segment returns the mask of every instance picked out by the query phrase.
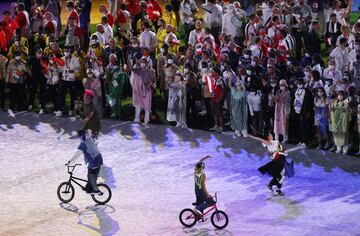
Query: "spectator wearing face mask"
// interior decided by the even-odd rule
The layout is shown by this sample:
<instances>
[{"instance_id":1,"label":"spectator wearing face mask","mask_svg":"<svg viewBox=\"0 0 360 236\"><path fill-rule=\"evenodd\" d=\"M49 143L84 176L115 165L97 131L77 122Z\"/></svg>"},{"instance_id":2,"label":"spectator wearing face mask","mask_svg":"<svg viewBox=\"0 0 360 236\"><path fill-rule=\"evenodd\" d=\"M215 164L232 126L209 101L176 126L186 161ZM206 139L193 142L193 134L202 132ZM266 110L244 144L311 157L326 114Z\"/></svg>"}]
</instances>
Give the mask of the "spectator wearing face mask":
<instances>
[{"instance_id":1,"label":"spectator wearing face mask","mask_svg":"<svg viewBox=\"0 0 360 236\"><path fill-rule=\"evenodd\" d=\"M360 88L360 55L359 53L356 57L356 61L353 64L353 81L355 85L357 90L359 90Z\"/></svg>"},{"instance_id":2,"label":"spectator wearing face mask","mask_svg":"<svg viewBox=\"0 0 360 236\"><path fill-rule=\"evenodd\" d=\"M312 123L313 111L313 97L311 91L310 91L304 87L304 79L297 79L297 88L295 92L294 105L294 116L296 124L296 132L295 136L298 141L300 146L305 147L309 137L309 131Z\"/></svg>"},{"instance_id":3,"label":"spectator wearing face mask","mask_svg":"<svg viewBox=\"0 0 360 236\"><path fill-rule=\"evenodd\" d=\"M331 120L333 133L335 144L337 148L335 153L342 153L347 154L348 148L347 143L348 145L348 128L350 116L348 104L348 102L345 98L345 95L343 91L339 91L336 100L332 102L331 106Z\"/></svg>"},{"instance_id":4,"label":"spectator wearing face mask","mask_svg":"<svg viewBox=\"0 0 360 236\"><path fill-rule=\"evenodd\" d=\"M143 108L145 112L144 124L148 124L150 120L150 115L152 103L153 87L156 81L155 72L152 68L147 68L147 61L144 59L140 59L140 64L139 68L133 69L131 76L130 81L132 85L132 101L135 108L135 117L134 122L140 122L140 113Z\"/></svg>"},{"instance_id":5,"label":"spectator wearing face mask","mask_svg":"<svg viewBox=\"0 0 360 236\"><path fill-rule=\"evenodd\" d=\"M337 20L335 12L330 15L330 20L326 23L326 27L325 36L327 40L326 43L327 46L331 48L335 48L337 39L341 34L341 25Z\"/></svg>"},{"instance_id":6,"label":"spectator wearing face mask","mask_svg":"<svg viewBox=\"0 0 360 236\"><path fill-rule=\"evenodd\" d=\"M350 48L350 50L354 48L355 42L355 37L354 35L350 33L350 27L347 25L342 25L341 30L342 34L337 38L336 45L337 46L341 45L341 39L345 38L346 40L347 38L347 45L348 46L345 46Z\"/></svg>"},{"instance_id":7,"label":"spectator wearing face mask","mask_svg":"<svg viewBox=\"0 0 360 236\"><path fill-rule=\"evenodd\" d=\"M13 111L18 110L20 111L25 109L25 95L26 97L25 90L25 83L28 76L29 69L25 61L21 59L19 52L14 52L14 59L10 60L8 67L7 66L6 83L8 84L9 92L9 98L10 102L8 112L11 117L15 117Z\"/></svg>"},{"instance_id":8,"label":"spectator wearing face mask","mask_svg":"<svg viewBox=\"0 0 360 236\"><path fill-rule=\"evenodd\" d=\"M174 61L174 57L170 54L169 53L166 57L166 63L164 66L164 75L165 75L163 84L164 86L164 97L166 110L168 106L168 104L167 104L169 97L169 88L168 86L170 82L174 80L175 74L179 69L175 64Z\"/></svg>"},{"instance_id":9,"label":"spectator wearing face mask","mask_svg":"<svg viewBox=\"0 0 360 236\"><path fill-rule=\"evenodd\" d=\"M330 57L334 58L336 66L337 69L339 70L343 73L349 69L349 53L347 49L348 45L348 40L345 38L341 38L340 40L340 44L330 53Z\"/></svg>"},{"instance_id":10,"label":"spectator wearing face mask","mask_svg":"<svg viewBox=\"0 0 360 236\"><path fill-rule=\"evenodd\" d=\"M323 77L325 80L330 79L334 81L335 82L341 79L342 79L342 75L341 71L336 68L336 62L334 58L329 58L328 67L324 69L323 76Z\"/></svg>"},{"instance_id":11,"label":"spectator wearing face mask","mask_svg":"<svg viewBox=\"0 0 360 236\"><path fill-rule=\"evenodd\" d=\"M291 100L290 93L288 89L288 85L286 80L280 80L280 89L275 96L272 97L275 103L275 109L274 126L275 140L279 140L279 135L283 136L282 142L284 143L288 141L288 132L289 120L290 112Z\"/></svg>"},{"instance_id":12,"label":"spectator wearing face mask","mask_svg":"<svg viewBox=\"0 0 360 236\"><path fill-rule=\"evenodd\" d=\"M315 113L314 120L314 125L316 126L317 132L317 138L318 144L317 149L322 149L323 147L326 151L330 146L329 131L329 119L330 115L329 110L329 106L330 102L325 92L324 88L320 87L316 89L316 93L314 99L314 109Z\"/></svg>"},{"instance_id":13,"label":"spectator wearing face mask","mask_svg":"<svg viewBox=\"0 0 360 236\"><path fill-rule=\"evenodd\" d=\"M312 28L310 32L308 33L306 41L305 46L307 50L306 50L309 54L310 55L319 55L321 52L321 43L320 30L320 26L319 22L315 21L313 21L312 24Z\"/></svg>"},{"instance_id":14,"label":"spectator wearing face mask","mask_svg":"<svg viewBox=\"0 0 360 236\"><path fill-rule=\"evenodd\" d=\"M21 37L16 37L14 42L13 45L9 48L8 53L8 59L10 60L14 59L14 55L16 52L20 54L22 60L23 60L27 61L29 53L29 48L24 45L23 45L21 41Z\"/></svg>"},{"instance_id":15,"label":"spectator wearing face mask","mask_svg":"<svg viewBox=\"0 0 360 236\"><path fill-rule=\"evenodd\" d=\"M231 128L236 131L235 132L238 137L243 136L243 137L247 137L248 133L247 134L248 112L248 107L246 89L242 82L238 80L236 81L235 86L232 81L229 80L228 82L231 90L230 93L231 93L230 112L230 120Z\"/></svg>"}]
</instances>

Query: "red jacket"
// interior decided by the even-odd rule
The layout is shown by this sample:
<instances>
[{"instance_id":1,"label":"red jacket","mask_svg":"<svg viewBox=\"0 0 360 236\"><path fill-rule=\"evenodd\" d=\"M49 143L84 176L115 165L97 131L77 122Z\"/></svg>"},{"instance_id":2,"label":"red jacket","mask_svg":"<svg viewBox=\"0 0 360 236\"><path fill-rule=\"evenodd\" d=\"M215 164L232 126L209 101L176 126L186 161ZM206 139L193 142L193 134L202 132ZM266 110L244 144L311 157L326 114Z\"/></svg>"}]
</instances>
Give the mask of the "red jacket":
<instances>
[{"instance_id":1,"label":"red jacket","mask_svg":"<svg viewBox=\"0 0 360 236\"><path fill-rule=\"evenodd\" d=\"M138 1L129 1L129 3L127 5L126 10L130 12L131 16L133 17L140 12L140 7Z\"/></svg>"}]
</instances>

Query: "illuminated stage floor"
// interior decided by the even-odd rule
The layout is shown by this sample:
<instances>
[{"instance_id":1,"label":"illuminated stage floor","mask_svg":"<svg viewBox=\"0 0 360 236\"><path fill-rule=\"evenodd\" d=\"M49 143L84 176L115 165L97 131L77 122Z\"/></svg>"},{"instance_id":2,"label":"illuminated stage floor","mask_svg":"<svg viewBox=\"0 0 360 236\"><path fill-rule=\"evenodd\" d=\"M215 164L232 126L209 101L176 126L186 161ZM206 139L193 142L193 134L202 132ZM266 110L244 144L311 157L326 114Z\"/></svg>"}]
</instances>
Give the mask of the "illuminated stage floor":
<instances>
[{"instance_id":1,"label":"illuminated stage floor","mask_svg":"<svg viewBox=\"0 0 360 236\"><path fill-rule=\"evenodd\" d=\"M19 113L15 119L8 117L6 113L0 111L0 171L2 179L0 183L0 199L2 218L0 222L0 235L157 235L327 235L357 235L360 231L360 159L313 150L300 150L292 152L288 157L295 161L297 173L294 178L286 180L284 186L285 197L273 195L265 186L269 178L258 173L257 168L268 161L265 150L260 144L248 139L236 138L230 135L221 135L207 132L150 125L149 127L129 122L103 121L103 133L100 137L99 147L103 154L105 165L101 172L101 180L106 181L113 191L113 197L107 206L95 206L90 197L77 188L74 200L69 204L60 204L56 194L57 185L68 178L64 163L68 161L76 150L79 140L69 138L72 132L80 127L79 121L73 121L68 118L55 119L52 115L39 116L33 113ZM208 154L215 157L206 162L207 188L212 193L219 190L219 207L228 213L230 221L228 227L222 231L215 231L209 220L190 229L183 228L178 221L178 214L184 208L190 207L194 200L193 167L200 158ZM77 175L85 177L85 167L83 166L76 171Z\"/></svg>"}]
</instances>

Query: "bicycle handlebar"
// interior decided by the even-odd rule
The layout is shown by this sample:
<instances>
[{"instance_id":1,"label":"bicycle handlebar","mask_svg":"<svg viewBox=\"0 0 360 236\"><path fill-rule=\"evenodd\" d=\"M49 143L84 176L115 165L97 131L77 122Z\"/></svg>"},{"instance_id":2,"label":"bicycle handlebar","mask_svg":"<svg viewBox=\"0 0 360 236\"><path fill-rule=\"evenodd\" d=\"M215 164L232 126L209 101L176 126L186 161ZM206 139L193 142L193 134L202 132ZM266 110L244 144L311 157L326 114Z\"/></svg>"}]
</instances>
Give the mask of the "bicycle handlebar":
<instances>
[{"instance_id":1,"label":"bicycle handlebar","mask_svg":"<svg viewBox=\"0 0 360 236\"><path fill-rule=\"evenodd\" d=\"M76 164L72 166L69 165L69 163L66 163L65 166L70 167L74 167L75 168L77 166L81 166L83 164Z\"/></svg>"}]
</instances>

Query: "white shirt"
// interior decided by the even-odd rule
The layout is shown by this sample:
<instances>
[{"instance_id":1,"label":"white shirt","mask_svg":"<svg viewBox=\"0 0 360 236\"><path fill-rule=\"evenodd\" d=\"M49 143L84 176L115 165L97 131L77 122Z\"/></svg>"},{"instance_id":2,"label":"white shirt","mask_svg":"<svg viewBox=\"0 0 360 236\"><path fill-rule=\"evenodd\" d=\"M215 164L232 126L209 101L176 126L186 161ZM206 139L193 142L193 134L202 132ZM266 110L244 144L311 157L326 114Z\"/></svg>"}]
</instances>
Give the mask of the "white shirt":
<instances>
[{"instance_id":1,"label":"white shirt","mask_svg":"<svg viewBox=\"0 0 360 236\"><path fill-rule=\"evenodd\" d=\"M351 50L354 49L355 43L355 36L353 34L349 34L349 35L350 36L346 37L342 34L339 36L338 37L336 42L336 46L339 46L340 44L340 39L343 38L347 38L348 40L349 47Z\"/></svg>"},{"instance_id":2,"label":"white shirt","mask_svg":"<svg viewBox=\"0 0 360 236\"><path fill-rule=\"evenodd\" d=\"M113 35L113 31L110 25L108 24L104 25L103 24L104 30L105 30L103 34L105 42L105 45L109 44L110 39Z\"/></svg>"},{"instance_id":3,"label":"white shirt","mask_svg":"<svg viewBox=\"0 0 360 236\"><path fill-rule=\"evenodd\" d=\"M96 35L98 37L98 41L101 45L105 46L105 39L104 35L99 32L95 32L90 38L94 35Z\"/></svg>"},{"instance_id":4,"label":"white shirt","mask_svg":"<svg viewBox=\"0 0 360 236\"><path fill-rule=\"evenodd\" d=\"M328 67L329 68L325 68L323 74L323 78L326 79L332 79L335 83L335 81L340 80L342 79L342 75L341 71L335 68L332 70Z\"/></svg>"},{"instance_id":5,"label":"white shirt","mask_svg":"<svg viewBox=\"0 0 360 236\"><path fill-rule=\"evenodd\" d=\"M202 7L207 10L205 10L205 22L206 26L210 28L215 27L221 27L222 25L222 17L223 19L222 7L218 4L211 6L207 4L202 4Z\"/></svg>"},{"instance_id":6,"label":"white shirt","mask_svg":"<svg viewBox=\"0 0 360 236\"><path fill-rule=\"evenodd\" d=\"M66 56L62 57L62 59L65 63L65 64L62 68L63 73L62 76L62 80L67 81L75 81L76 79L76 73L80 71L80 63L77 57L71 55L71 57L70 58L64 57Z\"/></svg>"},{"instance_id":7,"label":"white shirt","mask_svg":"<svg viewBox=\"0 0 360 236\"><path fill-rule=\"evenodd\" d=\"M189 3L182 3L180 7L181 17L183 23L188 24L194 24L194 18L192 17L193 11L197 11L197 9L196 4L194 0L189 0Z\"/></svg>"},{"instance_id":8,"label":"white shirt","mask_svg":"<svg viewBox=\"0 0 360 236\"><path fill-rule=\"evenodd\" d=\"M349 54L347 50L347 49L342 50L340 47L337 47L331 52L330 57L334 57L336 64L336 68L342 72L343 73L348 70Z\"/></svg>"},{"instance_id":9,"label":"white shirt","mask_svg":"<svg viewBox=\"0 0 360 236\"><path fill-rule=\"evenodd\" d=\"M156 48L157 44L156 34L153 32L149 30L146 30L140 34L140 47L146 47L151 51L152 51Z\"/></svg>"},{"instance_id":10,"label":"white shirt","mask_svg":"<svg viewBox=\"0 0 360 236\"><path fill-rule=\"evenodd\" d=\"M189 35L189 39L188 44L192 45L194 48L195 46L199 41L199 37L200 38L204 37L205 33L203 29L200 31L199 32L195 29L191 31Z\"/></svg>"},{"instance_id":11,"label":"white shirt","mask_svg":"<svg viewBox=\"0 0 360 236\"><path fill-rule=\"evenodd\" d=\"M230 35L232 39L236 36L238 35L238 29L242 28L241 27L242 22L241 21L238 17L231 12L230 12L228 13L227 13L223 16L222 31L221 33L226 35Z\"/></svg>"},{"instance_id":12,"label":"white shirt","mask_svg":"<svg viewBox=\"0 0 360 236\"><path fill-rule=\"evenodd\" d=\"M261 93L257 92L250 92L247 97L249 108L249 110L252 117L254 114L254 112L257 112L261 110Z\"/></svg>"}]
</instances>

